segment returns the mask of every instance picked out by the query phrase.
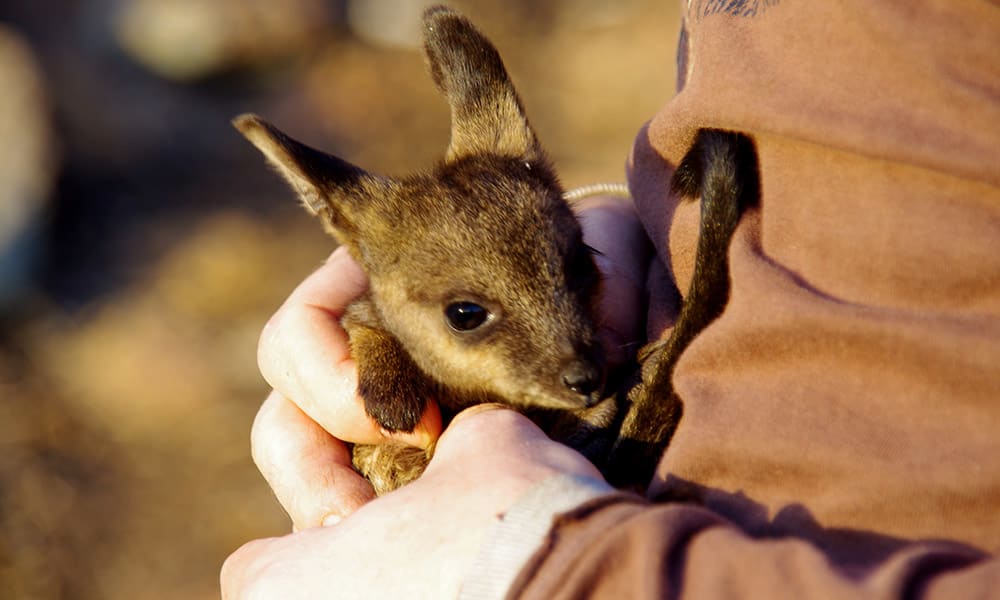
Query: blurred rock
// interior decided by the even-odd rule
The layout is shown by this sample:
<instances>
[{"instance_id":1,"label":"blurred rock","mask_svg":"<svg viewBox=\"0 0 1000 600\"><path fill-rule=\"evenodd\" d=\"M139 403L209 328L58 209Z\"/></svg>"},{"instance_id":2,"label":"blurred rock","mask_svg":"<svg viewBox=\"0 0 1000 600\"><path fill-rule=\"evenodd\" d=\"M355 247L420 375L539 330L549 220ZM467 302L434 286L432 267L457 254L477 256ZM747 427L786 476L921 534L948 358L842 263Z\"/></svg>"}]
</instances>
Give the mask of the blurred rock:
<instances>
[{"instance_id":1,"label":"blurred rock","mask_svg":"<svg viewBox=\"0 0 1000 600\"><path fill-rule=\"evenodd\" d=\"M347 22L353 32L367 42L384 46L416 48L420 45L420 17L425 8L436 3L432 0L350 0L347 6Z\"/></svg>"},{"instance_id":2,"label":"blurred rock","mask_svg":"<svg viewBox=\"0 0 1000 600\"><path fill-rule=\"evenodd\" d=\"M317 117L314 122L340 146L335 151L351 162L384 174L400 174L427 167L441 158L448 143L450 122L447 105L434 86L419 52L414 49L372 47L346 41L330 41L306 72L303 83L307 100Z\"/></svg>"},{"instance_id":3,"label":"blurred rock","mask_svg":"<svg viewBox=\"0 0 1000 600\"><path fill-rule=\"evenodd\" d=\"M22 297L29 282L41 248L40 219L53 185L57 161L54 155L47 96L42 76L31 49L19 34L0 24L0 105L0 192L0 311L10 307Z\"/></svg>"},{"instance_id":4,"label":"blurred rock","mask_svg":"<svg viewBox=\"0 0 1000 600\"><path fill-rule=\"evenodd\" d=\"M310 231L297 234L297 244L286 244L289 228L274 229L237 212L211 217L192 229L159 263L148 266L148 276L135 284L130 292L100 306L84 323L61 327L63 335L42 334L33 347L33 355L61 397L66 398L81 417L119 443L175 443L189 436L200 437L206 424L226 420L235 403L256 403L264 385L256 371L256 342L265 321L277 307L281 298L334 248L333 240L320 233L320 226L303 213L295 226Z\"/></svg>"},{"instance_id":5,"label":"blurred rock","mask_svg":"<svg viewBox=\"0 0 1000 600\"><path fill-rule=\"evenodd\" d=\"M526 112L567 187L590 184L596 181L624 181L624 165L637 131L673 93L673 53L676 45L677 11L650 0L625 0L611 4L590 0L569 0L547 3L519 1L501 3L466 0L454 0L449 3L469 17L496 44L524 102ZM391 174L425 168L440 159L448 142L448 107L432 83L419 49L405 43L418 27L421 2L414 0L406 9L393 10L403 0L357 0L350 5L352 23L367 42L376 39L363 31L369 18L377 29L386 18L395 41L375 40L376 47L342 39L328 41L305 71L304 91L320 128L341 145L341 156L364 167Z\"/></svg>"},{"instance_id":6,"label":"blurred rock","mask_svg":"<svg viewBox=\"0 0 1000 600\"><path fill-rule=\"evenodd\" d=\"M335 19L334 9L338 3L321 0L284 0L280 2L264 0L122 0L113 29L118 42L132 58L164 78L183 81L196 80L238 67L270 62L293 54L311 46Z\"/></svg>"},{"instance_id":7,"label":"blurred rock","mask_svg":"<svg viewBox=\"0 0 1000 600\"><path fill-rule=\"evenodd\" d=\"M223 213L191 225L189 234L157 263L149 265L147 277L97 308L84 320L52 315L21 330L21 359L0 353L0 532L0 589L18 589L17 598L98 598L121 599L218 598L217 573L225 556L250 537L286 532L289 524L249 458L249 428L267 389L256 370L256 342L264 323L291 288L332 251L334 243L303 210L287 222L263 222L239 213ZM12 569L4 573L6 543L14 544Z\"/></svg>"},{"instance_id":8,"label":"blurred rock","mask_svg":"<svg viewBox=\"0 0 1000 600\"><path fill-rule=\"evenodd\" d=\"M678 25L674 7L640 0L623 0L613 3L601 3L596 0L577 0L563 3L556 16L557 25L554 33L541 40L537 51L546 55L546 63L531 63L532 69L549 64L547 86L538 86L545 92L542 118L544 124L557 130L550 149L554 159L563 167L562 175L569 186L583 185L598 181L624 181L624 164L639 129L674 93L674 57Z\"/></svg>"}]
</instances>

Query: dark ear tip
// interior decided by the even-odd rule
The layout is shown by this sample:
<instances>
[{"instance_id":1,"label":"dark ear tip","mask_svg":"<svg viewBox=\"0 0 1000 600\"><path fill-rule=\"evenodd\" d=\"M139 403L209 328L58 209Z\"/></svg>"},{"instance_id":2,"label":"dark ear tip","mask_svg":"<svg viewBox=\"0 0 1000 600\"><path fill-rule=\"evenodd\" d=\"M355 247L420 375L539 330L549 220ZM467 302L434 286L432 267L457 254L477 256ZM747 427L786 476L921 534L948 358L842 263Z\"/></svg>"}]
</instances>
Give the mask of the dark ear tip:
<instances>
[{"instance_id":1,"label":"dark ear tip","mask_svg":"<svg viewBox=\"0 0 1000 600\"><path fill-rule=\"evenodd\" d=\"M423 14L424 36L426 41L430 42L443 39L449 35L470 30L476 31L474 26L459 12L449 7L441 5L428 7Z\"/></svg>"},{"instance_id":2,"label":"dark ear tip","mask_svg":"<svg viewBox=\"0 0 1000 600\"><path fill-rule=\"evenodd\" d=\"M456 11L449 7L444 5L433 5L424 10L423 17L424 26L431 27L437 22L446 18L451 18L456 17L461 18L460 14Z\"/></svg>"},{"instance_id":3,"label":"dark ear tip","mask_svg":"<svg viewBox=\"0 0 1000 600\"><path fill-rule=\"evenodd\" d=\"M444 81L446 72L453 72L464 64L486 71L491 75L501 79L506 79L506 73L498 53L489 40L460 12L443 5L436 5L425 10L423 19L424 29L424 49L430 65L433 78L447 95L449 85Z\"/></svg>"}]
</instances>

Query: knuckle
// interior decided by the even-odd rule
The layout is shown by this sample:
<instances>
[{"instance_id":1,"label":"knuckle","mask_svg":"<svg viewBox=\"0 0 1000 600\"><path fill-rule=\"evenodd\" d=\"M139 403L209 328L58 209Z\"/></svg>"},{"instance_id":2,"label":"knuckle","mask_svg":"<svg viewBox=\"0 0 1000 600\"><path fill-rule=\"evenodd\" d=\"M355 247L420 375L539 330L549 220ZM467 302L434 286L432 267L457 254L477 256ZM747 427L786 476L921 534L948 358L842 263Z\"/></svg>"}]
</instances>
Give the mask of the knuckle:
<instances>
[{"instance_id":1,"label":"knuckle","mask_svg":"<svg viewBox=\"0 0 1000 600\"><path fill-rule=\"evenodd\" d=\"M269 415L271 411L269 404L266 400L258 412L251 427L250 436L251 456L255 464L262 470L266 463L264 459L267 455L267 450L270 439L270 424Z\"/></svg>"},{"instance_id":2,"label":"knuckle","mask_svg":"<svg viewBox=\"0 0 1000 600\"><path fill-rule=\"evenodd\" d=\"M287 464L290 456L294 457L293 449L287 447L296 441L286 433L281 424L281 411L285 400L278 392L272 391L259 410L251 427L250 434L250 443L251 457L258 469L271 486L274 487L276 476L281 473L283 464Z\"/></svg>"},{"instance_id":3,"label":"knuckle","mask_svg":"<svg viewBox=\"0 0 1000 600\"><path fill-rule=\"evenodd\" d=\"M257 350L257 357L258 369L266 381L273 387L287 393L282 387L287 383L289 366L287 358L289 351L290 342L301 336L296 332L303 332L308 333L308 324L303 322L303 311L300 306L285 304L271 318L264 327L258 339Z\"/></svg>"},{"instance_id":4,"label":"knuckle","mask_svg":"<svg viewBox=\"0 0 1000 600\"><path fill-rule=\"evenodd\" d=\"M234 552L224 561L220 573L220 584L223 598L227 600L263 597L260 593L266 586L271 568L271 563L267 559L267 550L270 546L273 538L249 541Z\"/></svg>"}]
</instances>

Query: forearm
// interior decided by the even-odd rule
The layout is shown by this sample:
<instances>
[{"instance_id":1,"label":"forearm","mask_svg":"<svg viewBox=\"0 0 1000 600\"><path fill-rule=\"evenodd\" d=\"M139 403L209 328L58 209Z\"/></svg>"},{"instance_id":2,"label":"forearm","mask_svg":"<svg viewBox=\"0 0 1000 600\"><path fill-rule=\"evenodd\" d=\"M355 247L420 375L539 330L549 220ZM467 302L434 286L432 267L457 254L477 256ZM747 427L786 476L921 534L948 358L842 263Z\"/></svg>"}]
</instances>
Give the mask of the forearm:
<instances>
[{"instance_id":1,"label":"forearm","mask_svg":"<svg viewBox=\"0 0 1000 600\"><path fill-rule=\"evenodd\" d=\"M538 550L547 545L549 534L557 518L561 513L594 503L613 502L628 496L617 491L602 480L590 477L559 475L539 483L501 516L490 532L462 586L461 600L483 600L504 598L521 569ZM637 501L642 501L636 496L630 496Z\"/></svg>"},{"instance_id":2,"label":"forearm","mask_svg":"<svg viewBox=\"0 0 1000 600\"><path fill-rule=\"evenodd\" d=\"M696 598L700 599L729 598L903 598L921 590L934 598L982 597L1000 588L1000 562L976 550L945 542L903 542L877 559L848 566L835 564L814 544L798 538L754 539L711 511L690 505L674 504L648 505L624 497L612 501L587 504L561 515L538 551L525 565L507 597L527 598Z\"/></svg>"}]
</instances>

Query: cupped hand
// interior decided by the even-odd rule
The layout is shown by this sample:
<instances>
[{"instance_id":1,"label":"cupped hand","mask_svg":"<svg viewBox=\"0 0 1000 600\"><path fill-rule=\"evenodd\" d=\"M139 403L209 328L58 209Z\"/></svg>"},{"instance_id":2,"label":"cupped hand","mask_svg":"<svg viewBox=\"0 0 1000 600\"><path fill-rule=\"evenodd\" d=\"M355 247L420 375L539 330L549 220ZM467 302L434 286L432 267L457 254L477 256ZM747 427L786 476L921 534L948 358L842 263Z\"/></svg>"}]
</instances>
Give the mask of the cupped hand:
<instances>
[{"instance_id":1,"label":"cupped hand","mask_svg":"<svg viewBox=\"0 0 1000 600\"><path fill-rule=\"evenodd\" d=\"M441 418L437 407L432 401L414 431L388 434L366 412L357 391L357 367L351 356L347 333L339 322L347 306L367 290L368 279L343 246L337 249L325 264L303 281L266 325L257 350L260 372L274 389L255 418L251 436L253 458L297 529L315 526L347 516L374 496L369 484L351 468L350 454L344 442L379 443L391 438L425 448L441 434Z\"/></svg>"},{"instance_id":2,"label":"cupped hand","mask_svg":"<svg viewBox=\"0 0 1000 600\"><path fill-rule=\"evenodd\" d=\"M389 436L363 410L363 402L357 393L357 366L351 355L347 333L339 322L347 306L362 295L368 288L368 277L343 246L339 247L330 257L326 263L302 282L268 322L262 333L258 349L258 366L268 383L336 438L357 443L380 443ZM439 435L441 426L432 406L413 432L393 434L394 439L425 447Z\"/></svg>"},{"instance_id":3,"label":"cupped hand","mask_svg":"<svg viewBox=\"0 0 1000 600\"><path fill-rule=\"evenodd\" d=\"M529 420L516 412L486 404L467 410L454 419L440 439L435 454L423 476L415 482L366 504L337 526L307 529L285 536L254 541L242 547L225 562L221 577L223 598L454 598L491 526L531 487L555 475L601 477L595 468L577 452L551 440ZM320 469L316 476L323 480L325 471L319 460L311 465Z\"/></svg>"},{"instance_id":4,"label":"cupped hand","mask_svg":"<svg viewBox=\"0 0 1000 600\"><path fill-rule=\"evenodd\" d=\"M646 300L647 269L653 256L653 248L647 238L630 199L618 196L597 195L577 201L573 207L581 223L585 243L598 251L595 260L603 278L600 312L601 322L600 334L609 365L614 366L624 363L644 340L645 332L642 327Z\"/></svg>"}]
</instances>

